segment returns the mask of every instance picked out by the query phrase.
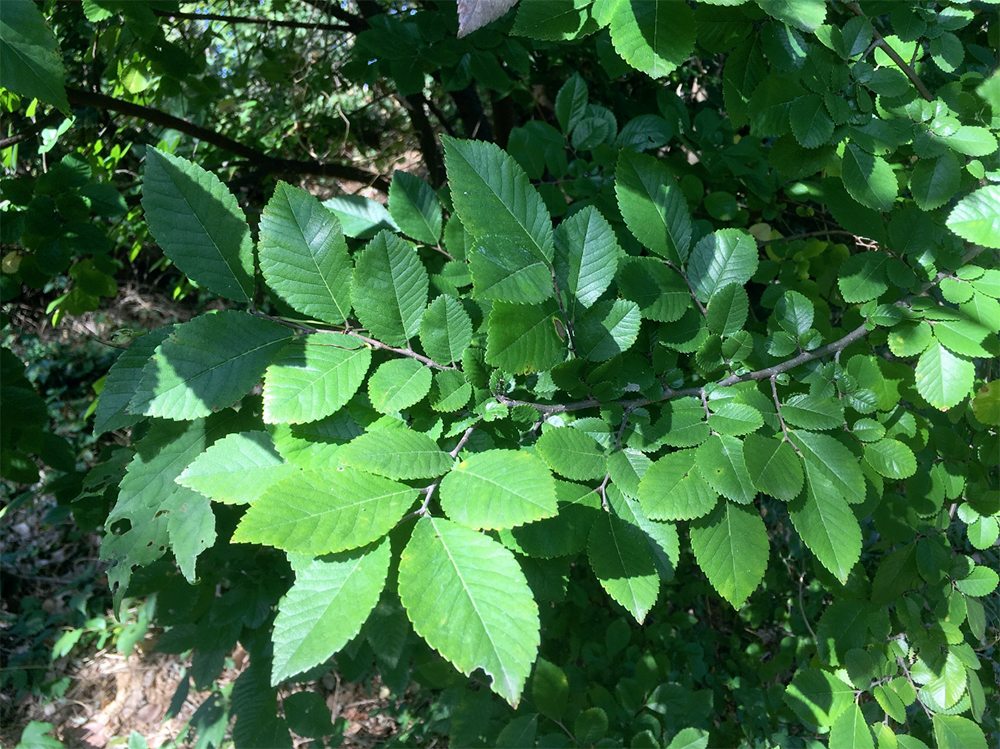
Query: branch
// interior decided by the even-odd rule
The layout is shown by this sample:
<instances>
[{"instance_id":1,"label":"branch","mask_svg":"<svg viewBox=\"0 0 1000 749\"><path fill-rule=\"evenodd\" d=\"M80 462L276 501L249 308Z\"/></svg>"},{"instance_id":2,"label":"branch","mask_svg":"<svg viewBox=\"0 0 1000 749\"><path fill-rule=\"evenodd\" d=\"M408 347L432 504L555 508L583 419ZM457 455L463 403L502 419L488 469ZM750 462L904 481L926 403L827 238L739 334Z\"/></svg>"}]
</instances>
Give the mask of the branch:
<instances>
[{"instance_id":1,"label":"branch","mask_svg":"<svg viewBox=\"0 0 1000 749\"><path fill-rule=\"evenodd\" d=\"M93 107L116 112L164 127L174 129L246 159L275 173L307 174L330 177L369 185L384 193L388 192L389 183L381 176L350 165L286 159L270 157L256 149L215 131L155 109L101 94L67 86L66 93L73 108Z\"/></svg>"},{"instance_id":2,"label":"branch","mask_svg":"<svg viewBox=\"0 0 1000 749\"><path fill-rule=\"evenodd\" d=\"M367 20L344 9L338 2L331 0L302 0L307 4L330 16L334 17L343 22L355 33L359 33L371 27Z\"/></svg>"},{"instance_id":3,"label":"branch","mask_svg":"<svg viewBox=\"0 0 1000 749\"><path fill-rule=\"evenodd\" d=\"M926 87L916 74L912 66L905 61L872 25L874 44L882 49L894 62L914 85L922 97L926 100L932 102L935 98ZM855 15L861 17L866 17L856 0L845 3Z\"/></svg>"},{"instance_id":4,"label":"branch","mask_svg":"<svg viewBox=\"0 0 1000 749\"><path fill-rule=\"evenodd\" d=\"M10 147L36 136L48 127L55 124L66 116L57 110L56 110L33 123L23 131L6 138L0 139L0 150Z\"/></svg>"},{"instance_id":5,"label":"branch","mask_svg":"<svg viewBox=\"0 0 1000 749\"><path fill-rule=\"evenodd\" d=\"M154 14L159 17L187 20L220 21L235 24L254 24L275 27L303 29L314 31L354 31L355 29L345 24L314 23L276 20L258 17L234 16L210 13L189 13L154 10Z\"/></svg>"},{"instance_id":6,"label":"branch","mask_svg":"<svg viewBox=\"0 0 1000 749\"><path fill-rule=\"evenodd\" d=\"M717 382L715 387L728 387L742 382L769 379L808 362L839 351L865 336L868 331L863 324L838 340L809 352L805 352L789 360L767 368L741 375L734 375ZM520 405L530 406L546 416L602 406L604 402L592 398L580 401L563 404L543 404L511 399L501 395L495 395L498 402L509 407ZM677 390L665 387L663 394L657 398L644 398L621 402L628 412L637 408L682 397L700 397L705 391L705 386Z\"/></svg>"}]
</instances>

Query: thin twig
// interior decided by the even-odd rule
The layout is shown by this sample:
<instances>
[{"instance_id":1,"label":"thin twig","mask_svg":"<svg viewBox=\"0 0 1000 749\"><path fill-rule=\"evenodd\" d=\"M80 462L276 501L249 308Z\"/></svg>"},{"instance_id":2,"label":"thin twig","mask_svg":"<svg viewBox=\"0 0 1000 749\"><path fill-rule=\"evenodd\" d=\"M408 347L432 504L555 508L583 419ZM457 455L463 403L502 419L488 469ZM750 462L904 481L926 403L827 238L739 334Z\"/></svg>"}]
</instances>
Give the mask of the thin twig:
<instances>
[{"instance_id":1,"label":"thin twig","mask_svg":"<svg viewBox=\"0 0 1000 749\"><path fill-rule=\"evenodd\" d=\"M805 232L767 240L757 240L758 245L763 245L793 241L800 239L824 236L841 236L856 237L854 233L843 230L823 230L819 231Z\"/></svg>"},{"instance_id":2,"label":"thin twig","mask_svg":"<svg viewBox=\"0 0 1000 749\"><path fill-rule=\"evenodd\" d=\"M232 24L253 24L266 26L299 29L304 29L312 31L352 31L351 27L344 24L333 24L317 22L305 22L278 20L256 17L234 16L210 13L190 13L153 10L156 16L184 20L219 21Z\"/></svg>"},{"instance_id":3,"label":"thin twig","mask_svg":"<svg viewBox=\"0 0 1000 749\"><path fill-rule=\"evenodd\" d=\"M430 367L442 370L458 370L455 365L442 365L431 359L408 348L401 348L390 346L353 330L348 327L341 329L334 328L324 329L307 326L290 320L266 314L255 309L251 309L250 313L254 315L286 326L300 331L307 334L328 333L339 333L357 338L372 347L393 352L416 360Z\"/></svg>"}]
</instances>

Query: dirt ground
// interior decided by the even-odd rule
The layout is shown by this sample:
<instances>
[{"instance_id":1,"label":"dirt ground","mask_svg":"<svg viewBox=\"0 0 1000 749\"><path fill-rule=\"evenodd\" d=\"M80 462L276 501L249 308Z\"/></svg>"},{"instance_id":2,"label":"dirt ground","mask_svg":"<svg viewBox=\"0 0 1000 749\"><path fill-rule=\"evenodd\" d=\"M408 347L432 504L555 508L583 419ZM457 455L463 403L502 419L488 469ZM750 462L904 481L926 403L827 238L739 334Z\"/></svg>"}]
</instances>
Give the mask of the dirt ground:
<instances>
[{"instance_id":1,"label":"dirt ground","mask_svg":"<svg viewBox=\"0 0 1000 749\"><path fill-rule=\"evenodd\" d=\"M166 744L193 745L180 738L192 714L212 693L191 691L175 714L168 715L172 701L191 659L155 652L155 637L152 629L127 658L110 647L89 652L82 645L49 665L45 680L70 679L63 697L53 700L25 695L14 704L11 693L3 693L5 722L0 728L0 747L15 747L25 726L33 720L54 724L55 734L70 749L99 749L120 745L134 730L145 737L153 749ZM71 520L52 525L43 519L54 503L43 499L36 504L21 506L2 519L6 530L0 536L0 554L4 559L4 590L0 590L0 610L9 615L19 604L13 597L39 599L45 612L59 614L68 606L70 586L84 576L93 576L95 585L106 584L98 558L98 535L73 533ZM342 717L348 722L342 747L365 749L385 743L399 728L390 715L389 691L376 682L367 689L364 685L344 683L332 672L313 684L296 686L324 695L334 721ZM245 651L237 645L217 683L220 688L232 683L249 664ZM4 665L8 662L11 649L24 645L13 641L6 629L0 629ZM296 739L297 746L308 743L307 739Z\"/></svg>"}]
</instances>

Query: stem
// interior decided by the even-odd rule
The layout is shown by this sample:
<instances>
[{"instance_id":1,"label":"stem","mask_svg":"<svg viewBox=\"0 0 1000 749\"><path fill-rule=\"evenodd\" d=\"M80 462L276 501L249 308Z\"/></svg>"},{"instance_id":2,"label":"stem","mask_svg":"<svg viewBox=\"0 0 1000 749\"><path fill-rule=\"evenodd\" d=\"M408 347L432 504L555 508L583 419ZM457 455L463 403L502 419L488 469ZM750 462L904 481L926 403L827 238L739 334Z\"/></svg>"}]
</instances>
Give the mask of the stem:
<instances>
[{"instance_id":1,"label":"stem","mask_svg":"<svg viewBox=\"0 0 1000 749\"><path fill-rule=\"evenodd\" d=\"M578 356L575 344L574 336L571 322L565 308L558 285L555 273L554 267L550 269L552 280L559 308L562 315L564 324L570 347L574 357Z\"/></svg>"},{"instance_id":2,"label":"stem","mask_svg":"<svg viewBox=\"0 0 1000 749\"><path fill-rule=\"evenodd\" d=\"M912 67L892 48L880 33L872 25L874 44L882 49L890 57L913 84L924 99L928 101L934 101L934 97L919 78ZM866 17L856 0L846 3L847 7L857 16Z\"/></svg>"}]
</instances>

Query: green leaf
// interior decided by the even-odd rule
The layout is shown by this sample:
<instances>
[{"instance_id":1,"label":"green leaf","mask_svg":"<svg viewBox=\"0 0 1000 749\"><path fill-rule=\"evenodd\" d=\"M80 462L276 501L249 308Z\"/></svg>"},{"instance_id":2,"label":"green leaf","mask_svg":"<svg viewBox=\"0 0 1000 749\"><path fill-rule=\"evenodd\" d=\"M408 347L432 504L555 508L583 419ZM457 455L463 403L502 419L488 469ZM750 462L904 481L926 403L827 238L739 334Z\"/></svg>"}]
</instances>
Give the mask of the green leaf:
<instances>
[{"instance_id":1,"label":"green leaf","mask_svg":"<svg viewBox=\"0 0 1000 749\"><path fill-rule=\"evenodd\" d=\"M291 343L282 350L266 370L263 396L264 400L263 418L266 423L301 423L319 420L339 410L350 400L363 382L371 363L371 350L356 338L338 333L319 333Z\"/></svg>"},{"instance_id":2,"label":"green leaf","mask_svg":"<svg viewBox=\"0 0 1000 749\"><path fill-rule=\"evenodd\" d=\"M535 445L539 454L552 470L570 479L580 481L603 478L606 471L606 459L597 441L580 430L572 427L557 427L545 431Z\"/></svg>"},{"instance_id":3,"label":"green leaf","mask_svg":"<svg viewBox=\"0 0 1000 749\"><path fill-rule=\"evenodd\" d=\"M741 607L753 591L759 586L767 566L769 551L767 531L762 519L754 507L721 502L709 516L692 523L690 528L691 546L698 563L715 589L737 609Z\"/></svg>"},{"instance_id":4,"label":"green leaf","mask_svg":"<svg viewBox=\"0 0 1000 749\"><path fill-rule=\"evenodd\" d=\"M289 554L288 558L295 573L295 581L279 603L272 637L274 645L271 681L272 687L293 676L325 662L356 636L378 602L388 574L391 555L390 542L385 539L378 545L318 558L303 554Z\"/></svg>"},{"instance_id":5,"label":"green leaf","mask_svg":"<svg viewBox=\"0 0 1000 749\"><path fill-rule=\"evenodd\" d=\"M792 335L801 336L812 327L815 312L811 301L802 294L793 290L787 290L778 301L775 307L776 319L781 328Z\"/></svg>"},{"instance_id":6,"label":"green leaf","mask_svg":"<svg viewBox=\"0 0 1000 749\"><path fill-rule=\"evenodd\" d=\"M173 419L190 419L207 416L218 409L230 406L250 391L259 381L267 366L278 352L293 336L288 328L273 322L241 312L222 311L203 315L179 326L158 347L154 355L144 367L142 382L128 409L131 413Z\"/></svg>"},{"instance_id":7,"label":"green leaf","mask_svg":"<svg viewBox=\"0 0 1000 749\"><path fill-rule=\"evenodd\" d=\"M431 389L432 377L430 368L411 358L388 360L380 365L368 380L368 391L372 406L381 413L388 414L408 408L423 399Z\"/></svg>"},{"instance_id":8,"label":"green leaf","mask_svg":"<svg viewBox=\"0 0 1000 749\"><path fill-rule=\"evenodd\" d=\"M854 693L852 688L834 675L818 669L806 668L797 672L785 692L783 698L786 704L805 722L820 727L832 726L835 720L854 703Z\"/></svg>"},{"instance_id":9,"label":"green leaf","mask_svg":"<svg viewBox=\"0 0 1000 749\"><path fill-rule=\"evenodd\" d=\"M445 136L443 141L452 197L465 229L477 240L469 259L477 298L527 304L539 303L553 294L551 273L554 245L551 219L542 199L522 169L513 158L494 144L481 141L461 141Z\"/></svg>"},{"instance_id":10,"label":"green leaf","mask_svg":"<svg viewBox=\"0 0 1000 749\"><path fill-rule=\"evenodd\" d=\"M615 175L615 189L619 208L631 233L645 246L675 264L687 259L692 233L691 220L684 195L666 165L654 157L628 150L621 150ZM621 2L620 8L631 7L630 2ZM653 6L658 4L641 2L636 4Z\"/></svg>"},{"instance_id":11,"label":"green leaf","mask_svg":"<svg viewBox=\"0 0 1000 749\"><path fill-rule=\"evenodd\" d=\"M789 425L812 430L828 430L842 427L845 421L844 416L844 408L841 402L833 397L824 397L816 395L798 394L790 397L786 402L781 405L781 416Z\"/></svg>"},{"instance_id":12,"label":"green leaf","mask_svg":"<svg viewBox=\"0 0 1000 749\"><path fill-rule=\"evenodd\" d=\"M710 429L723 435L739 436L753 432L762 426L764 422L761 412L749 405L741 403L727 402L715 408L708 418L708 425Z\"/></svg>"},{"instance_id":13,"label":"green leaf","mask_svg":"<svg viewBox=\"0 0 1000 749\"><path fill-rule=\"evenodd\" d=\"M887 212L891 210L898 191L898 186L895 174L887 162L880 157L867 153L853 143L849 143L843 156L842 175L844 185L851 197L863 205L878 211Z\"/></svg>"},{"instance_id":14,"label":"green leaf","mask_svg":"<svg viewBox=\"0 0 1000 749\"><path fill-rule=\"evenodd\" d=\"M888 290L887 266L891 258L887 254L879 252L863 252L848 258L840 267L838 274L838 284L844 300L850 303L860 303L875 299Z\"/></svg>"},{"instance_id":15,"label":"green leaf","mask_svg":"<svg viewBox=\"0 0 1000 749\"><path fill-rule=\"evenodd\" d=\"M569 135L581 119L585 118L589 97L587 86L579 74L575 73L567 79L558 92L555 103L555 113L561 129L565 135Z\"/></svg>"},{"instance_id":16,"label":"green leaf","mask_svg":"<svg viewBox=\"0 0 1000 749\"><path fill-rule=\"evenodd\" d=\"M357 239L368 239L374 236L379 232L385 230L392 232L399 231L398 227L387 209L381 204L369 198L359 195L342 195L324 201L322 205L334 214L339 221L346 235Z\"/></svg>"},{"instance_id":17,"label":"green leaf","mask_svg":"<svg viewBox=\"0 0 1000 749\"><path fill-rule=\"evenodd\" d=\"M831 745L848 749L875 749L874 739L863 714L857 704L850 704L837 718L832 724L830 732L830 741Z\"/></svg>"},{"instance_id":18,"label":"green leaf","mask_svg":"<svg viewBox=\"0 0 1000 749\"><path fill-rule=\"evenodd\" d=\"M873 690L873 694L879 705L887 715L898 723L904 723L906 719L905 706L899 696L893 690L881 685L877 685Z\"/></svg>"},{"instance_id":19,"label":"green leaf","mask_svg":"<svg viewBox=\"0 0 1000 749\"><path fill-rule=\"evenodd\" d=\"M798 449L801 455L807 471L811 474L817 472L821 473L850 504L859 504L865 501L866 493L865 480L857 459L847 447L830 435L807 431L792 430L789 434L789 438Z\"/></svg>"},{"instance_id":20,"label":"green leaf","mask_svg":"<svg viewBox=\"0 0 1000 749\"><path fill-rule=\"evenodd\" d=\"M794 136L801 146L808 149L818 148L828 142L834 133L834 123L827 111L822 97L817 94L808 94L795 100L789 108L790 125Z\"/></svg>"},{"instance_id":21,"label":"green leaf","mask_svg":"<svg viewBox=\"0 0 1000 749\"><path fill-rule=\"evenodd\" d=\"M480 667L492 678L491 689L513 705L517 705L540 642L538 609L524 575L512 554L490 538L452 522L438 518L424 517L419 520L401 557L399 567L399 595L416 632L458 669L467 675Z\"/></svg>"},{"instance_id":22,"label":"green leaf","mask_svg":"<svg viewBox=\"0 0 1000 749\"><path fill-rule=\"evenodd\" d=\"M933 339L931 326L924 320L903 320L892 328L888 335L888 344L891 351L897 357L910 357L922 353L930 344Z\"/></svg>"},{"instance_id":23,"label":"green leaf","mask_svg":"<svg viewBox=\"0 0 1000 749\"><path fill-rule=\"evenodd\" d=\"M970 242L983 245L989 248L1000 249L1000 212L996 209L1000 203L1000 185L988 185L975 191L961 200L949 214L947 225L951 231Z\"/></svg>"},{"instance_id":24,"label":"green leaf","mask_svg":"<svg viewBox=\"0 0 1000 749\"><path fill-rule=\"evenodd\" d=\"M652 558L647 536L636 526L620 519L610 512L603 512L594 523L588 545L588 558L593 572L609 595L629 612L637 622L641 624L659 596L660 578Z\"/></svg>"},{"instance_id":25,"label":"green leaf","mask_svg":"<svg viewBox=\"0 0 1000 749\"><path fill-rule=\"evenodd\" d=\"M461 372L452 370L434 372L432 387L429 398L431 408L440 412L450 412L457 411L466 405L472 393L472 387Z\"/></svg>"},{"instance_id":26,"label":"green leaf","mask_svg":"<svg viewBox=\"0 0 1000 749\"><path fill-rule=\"evenodd\" d=\"M675 735L666 749L707 749L710 737L709 733L703 729L692 728L690 727L681 730Z\"/></svg>"},{"instance_id":27,"label":"green leaf","mask_svg":"<svg viewBox=\"0 0 1000 749\"><path fill-rule=\"evenodd\" d=\"M605 361L628 350L634 344L642 322L638 306L633 302L619 299L597 303L578 318L575 329L575 342L578 355L586 359L598 362Z\"/></svg>"},{"instance_id":28,"label":"green leaf","mask_svg":"<svg viewBox=\"0 0 1000 749\"><path fill-rule=\"evenodd\" d=\"M952 353L936 340L922 353L918 361L915 373L915 381L918 393L935 408L946 410L958 404L969 395L974 383L975 369L973 362Z\"/></svg>"},{"instance_id":29,"label":"green leaf","mask_svg":"<svg viewBox=\"0 0 1000 749\"><path fill-rule=\"evenodd\" d=\"M688 278L694 293L700 301L707 303L716 290L734 283L741 286L750 280L758 267L758 251L756 242L752 236L740 229L723 229L712 232L701 239L692 250L688 266Z\"/></svg>"},{"instance_id":30,"label":"green leaf","mask_svg":"<svg viewBox=\"0 0 1000 749\"><path fill-rule=\"evenodd\" d=\"M30 99L36 99L54 105L63 113L69 115L71 111L65 90L65 70L57 38L45 23L45 18L36 5L28 0L5 0L3 17L0 21L0 75L3 79L3 86L13 92Z\"/></svg>"},{"instance_id":31,"label":"green leaf","mask_svg":"<svg viewBox=\"0 0 1000 749\"><path fill-rule=\"evenodd\" d=\"M142 193L142 204L149 229L167 256L196 283L224 297L239 301L250 301L254 287L253 248L249 227L236 199L218 177L195 164L149 146L146 150L146 167Z\"/></svg>"},{"instance_id":32,"label":"green leaf","mask_svg":"<svg viewBox=\"0 0 1000 749\"><path fill-rule=\"evenodd\" d=\"M822 0L757 0L758 4L767 14L780 21L806 32L813 33L823 22L826 15L826 3Z\"/></svg>"},{"instance_id":33,"label":"green leaf","mask_svg":"<svg viewBox=\"0 0 1000 749\"><path fill-rule=\"evenodd\" d=\"M176 328L170 325L135 338L115 362L109 371L98 401L94 422L94 435L99 436L110 431L130 426L138 422L143 417L128 413L127 408L141 384L144 367L159 345Z\"/></svg>"},{"instance_id":34,"label":"green leaf","mask_svg":"<svg viewBox=\"0 0 1000 749\"><path fill-rule=\"evenodd\" d=\"M56 738L46 735L54 729L54 724L32 720L28 724L23 730L18 744L14 749L63 749L64 744Z\"/></svg>"},{"instance_id":35,"label":"green leaf","mask_svg":"<svg viewBox=\"0 0 1000 749\"><path fill-rule=\"evenodd\" d=\"M791 501L797 497L803 486L803 473L802 462L791 444L781 440L763 437L757 434L746 435L744 443L744 454L747 469L752 481L759 491L785 501Z\"/></svg>"},{"instance_id":36,"label":"green leaf","mask_svg":"<svg viewBox=\"0 0 1000 749\"><path fill-rule=\"evenodd\" d=\"M693 449L675 451L660 458L646 471L639 483L638 498L644 511L648 517L661 520L688 520L706 515L717 505L718 495L704 479L697 461L698 451Z\"/></svg>"},{"instance_id":37,"label":"green leaf","mask_svg":"<svg viewBox=\"0 0 1000 749\"><path fill-rule=\"evenodd\" d=\"M988 743L981 727L971 720L957 715L947 715L938 713L933 716L933 726L936 745L938 749L988 749Z\"/></svg>"},{"instance_id":38,"label":"green leaf","mask_svg":"<svg viewBox=\"0 0 1000 749\"><path fill-rule=\"evenodd\" d=\"M709 327L713 332L723 336L731 336L742 329L746 321L749 309L749 297L744 287L736 284L728 284L712 294L707 307L706 318Z\"/></svg>"},{"instance_id":39,"label":"green leaf","mask_svg":"<svg viewBox=\"0 0 1000 749\"><path fill-rule=\"evenodd\" d=\"M953 134L941 137L943 141L954 151L967 156L979 157L994 153L998 147L997 138L985 127L962 125Z\"/></svg>"},{"instance_id":40,"label":"green leaf","mask_svg":"<svg viewBox=\"0 0 1000 749\"><path fill-rule=\"evenodd\" d=\"M320 738L334 733L334 726L331 717L331 713L323 697L315 692L299 692L285 696L282 702L282 709L288 720L289 726L297 735L312 738Z\"/></svg>"},{"instance_id":41,"label":"green leaf","mask_svg":"<svg viewBox=\"0 0 1000 749\"><path fill-rule=\"evenodd\" d=\"M534 705L541 714L555 721L562 720L568 706L569 690L568 680L562 669L540 657L536 660L534 675L532 681L532 696Z\"/></svg>"},{"instance_id":42,"label":"green leaf","mask_svg":"<svg viewBox=\"0 0 1000 749\"><path fill-rule=\"evenodd\" d=\"M261 430L227 435L197 457L175 480L180 485L196 491L217 502L228 504L248 504L253 502L269 487L299 472L299 468L285 462L275 448L271 436Z\"/></svg>"},{"instance_id":43,"label":"green leaf","mask_svg":"<svg viewBox=\"0 0 1000 749\"><path fill-rule=\"evenodd\" d=\"M393 175L389 192L389 212L401 231L419 242L430 245L437 245L440 240L442 231L442 207L432 187L422 179L409 173L397 170Z\"/></svg>"},{"instance_id":44,"label":"green leaf","mask_svg":"<svg viewBox=\"0 0 1000 749\"><path fill-rule=\"evenodd\" d=\"M573 729L573 733L576 740L580 745L589 746L594 744L604 738L608 728L608 718L606 712L601 708L595 707L584 710L575 718Z\"/></svg>"},{"instance_id":45,"label":"green leaf","mask_svg":"<svg viewBox=\"0 0 1000 749\"><path fill-rule=\"evenodd\" d=\"M301 472L270 487L244 514L233 537L234 543L260 543L296 553L316 555L334 553L363 546L379 538L392 529L418 496L417 490L391 480L349 467Z\"/></svg>"},{"instance_id":46,"label":"green leaf","mask_svg":"<svg viewBox=\"0 0 1000 749\"><path fill-rule=\"evenodd\" d=\"M136 453L127 468L119 490L117 501L106 520L106 528L113 529L118 520L128 520L129 528L122 532L109 531L101 545L101 558L114 563L107 573L117 609L126 592L134 566L145 566L157 560L165 553L167 545L177 541L175 553L189 581L194 582L194 564L198 553L211 545L215 538L214 523L207 498L176 483L174 479L224 431L226 416L219 415L211 420L211 427L205 419L189 422L154 421L146 434L136 445ZM168 525L170 516L189 504L202 510L195 513L204 525L186 539L178 536L174 538ZM208 507L208 516L203 512Z\"/></svg>"},{"instance_id":47,"label":"green leaf","mask_svg":"<svg viewBox=\"0 0 1000 749\"><path fill-rule=\"evenodd\" d=\"M940 706L941 710L953 708L965 694L968 682L966 667L954 652L949 652L943 664L936 667L934 677L920 688L919 693L922 700L927 704Z\"/></svg>"},{"instance_id":48,"label":"green leaf","mask_svg":"<svg viewBox=\"0 0 1000 749\"><path fill-rule=\"evenodd\" d=\"M692 55L696 38L696 24L694 11L684 3L653 3L642 0L623 0L614 5L610 21L610 29L612 41L618 54L634 68L655 79L663 77L672 72Z\"/></svg>"},{"instance_id":49,"label":"green leaf","mask_svg":"<svg viewBox=\"0 0 1000 749\"><path fill-rule=\"evenodd\" d=\"M826 606L816 627L816 640L819 659L830 665L846 667L850 679L861 688L866 688L876 675L873 655L861 649L868 643L868 631L881 616L863 601L839 599Z\"/></svg>"},{"instance_id":50,"label":"green leaf","mask_svg":"<svg viewBox=\"0 0 1000 749\"><path fill-rule=\"evenodd\" d=\"M916 163L910 176L910 190L917 205L921 210L928 211L936 209L951 200L959 189L961 174L961 169L955 154L949 151L935 159L921 159Z\"/></svg>"},{"instance_id":51,"label":"green leaf","mask_svg":"<svg viewBox=\"0 0 1000 749\"><path fill-rule=\"evenodd\" d=\"M517 552L528 556L547 559L575 554L585 549L590 532L600 506L600 500L596 492L589 487L565 481L557 480L555 484L558 512L556 516L521 525L509 531L502 530L499 535L502 543Z\"/></svg>"},{"instance_id":52,"label":"green leaf","mask_svg":"<svg viewBox=\"0 0 1000 749\"><path fill-rule=\"evenodd\" d=\"M557 512L557 504L555 482L548 469L539 458L527 452L507 450L491 450L471 455L443 478L440 488L441 506L452 520L475 529L489 529L510 528L537 520L554 516Z\"/></svg>"},{"instance_id":53,"label":"green leaf","mask_svg":"<svg viewBox=\"0 0 1000 749\"><path fill-rule=\"evenodd\" d=\"M886 438L876 442L864 444L864 454L867 461L879 474L891 479L903 479L913 475L916 471L916 460L911 449L903 443L891 438Z\"/></svg>"},{"instance_id":54,"label":"green leaf","mask_svg":"<svg viewBox=\"0 0 1000 749\"><path fill-rule=\"evenodd\" d=\"M997 356L999 352L996 343L996 336L987 328L969 320L958 319L954 320L943 320L934 324L934 337L953 353L966 357L981 358L989 358Z\"/></svg>"},{"instance_id":55,"label":"green leaf","mask_svg":"<svg viewBox=\"0 0 1000 749\"><path fill-rule=\"evenodd\" d=\"M538 715L527 715L514 719L506 725L497 737L495 745L496 749L519 749L526 746L534 746L536 740ZM522 6L524 8L532 6Z\"/></svg>"},{"instance_id":56,"label":"green leaf","mask_svg":"<svg viewBox=\"0 0 1000 749\"><path fill-rule=\"evenodd\" d=\"M427 302L429 279L427 272L419 258L415 246L393 234L383 231L378 234L357 257L352 284L352 299L358 318L374 337L391 346L408 346L409 339L417 334Z\"/></svg>"},{"instance_id":57,"label":"green leaf","mask_svg":"<svg viewBox=\"0 0 1000 749\"><path fill-rule=\"evenodd\" d=\"M607 459L607 470L614 484L625 494L634 498L638 496L639 482L646 471L652 463L650 459L636 449L625 448L614 452Z\"/></svg>"},{"instance_id":58,"label":"green leaf","mask_svg":"<svg viewBox=\"0 0 1000 749\"><path fill-rule=\"evenodd\" d=\"M746 467L743 441L734 436L726 436L717 434L712 436L697 449L697 462L699 472L712 489L728 499L741 504L750 504L757 495L757 490L752 481Z\"/></svg>"},{"instance_id":59,"label":"green leaf","mask_svg":"<svg viewBox=\"0 0 1000 749\"><path fill-rule=\"evenodd\" d=\"M435 441L425 434L407 429L386 429L362 434L340 448L335 457L340 463L373 473L396 479L432 478L443 475L453 467L454 459L440 449Z\"/></svg>"},{"instance_id":60,"label":"green leaf","mask_svg":"<svg viewBox=\"0 0 1000 749\"><path fill-rule=\"evenodd\" d=\"M435 299L427 308L421 321L420 330L420 340L426 354L436 362L446 364L455 361L460 361L463 353L471 341L473 332L471 319L459 301L452 296L442 295Z\"/></svg>"},{"instance_id":61,"label":"green leaf","mask_svg":"<svg viewBox=\"0 0 1000 749\"><path fill-rule=\"evenodd\" d=\"M559 224L555 231L554 240L555 246L554 265L555 277L560 292L570 295L584 308L589 308L607 289L617 270L619 258L623 253L617 242L613 228L593 206L587 206ZM568 308L572 310L574 305L568 303Z\"/></svg>"},{"instance_id":62,"label":"green leaf","mask_svg":"<svg viewBox=\"0 0 1000 749\"><path fill-rule=\"evenodd\" d=\"M258 251L261 270L267 284L295 310L311 318L338 325L351 316L350 285L353 269L340 223L335 216L314 197L302 189L279 182L261 217Z\"/></svg>"},{"instance_id":63,"label":"green leaf","mask_svg":"<svg viewBox=\"0 0 1000 749\"><path fill-rule=\"evenodd\" d=\"M842 495L823 472L807 469L806 491L796 500L789 504L788 511L796 530L806 545L829 571L843 583L847 580L850 571L860 558L862 539L861 529L850 507Z\"/></svg>"},{"instance_id":64,"label":"green leaf","mask_svg":"<svg viewBox=\"0 0 1000 749\"><path fill-rule=\"evenodd\" d=\"M966 577L955 582L956 588L967 596L982 597L989 595L997 588L999 578L996 571L985 566L977 565Z\"/></svg>"},{"instance_id":65,"label":"green leaf","mask_svg":"<svg viewBox=\"0 0 1000 749\"><path fill-rule=\"evenodd\" d=\"M643 318L664 322L674 322L681 319L693 303L689 288L681 275L667 266L662 260L652 257L633 257L619 267L618 286L622 296L638 304Z\"/></svg>"},{"instance_id":66,"label":"green leaf","mask_svg":"<svg viewBox=\"0 0 1000 749\"><path fill-rule=\"evenodd\" d=\"M648 548L647 554L652 558L658 574L662 580L672 580L680 558L680 540L676 525L672 523L656 521L648 518L637 501L622 493L617 486L610 485L606 493L608 503L619 519L636 527L644 534Z\"/></svg>"},{"instance_id":67,"label":"green leaf","mask_svg":"<svg viewBox=\"0 0 1000 749\"><path fill-rule=\"evenodd\" d=\"M550 2L522 4L519 8L512 34L553 41L575 39L584 23L590 18L586 10L587 0L550 0Z\"/></svg>"},{"instance_id":68,"label":"green leaf","mask_svg":"<svg viewBox=\"0 0 1000 749\"><path fill-rule=\"evenodd\" d=\"M557 308L554 302L538 305L524 305L495 302L490 313L487 341L486 361L506 372L517 374L547 371L565 359L567 351L567 342L563 340L556 325Z\"/></svg>"}]
</instances>

